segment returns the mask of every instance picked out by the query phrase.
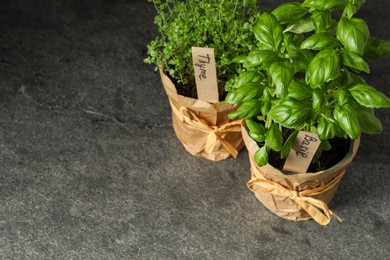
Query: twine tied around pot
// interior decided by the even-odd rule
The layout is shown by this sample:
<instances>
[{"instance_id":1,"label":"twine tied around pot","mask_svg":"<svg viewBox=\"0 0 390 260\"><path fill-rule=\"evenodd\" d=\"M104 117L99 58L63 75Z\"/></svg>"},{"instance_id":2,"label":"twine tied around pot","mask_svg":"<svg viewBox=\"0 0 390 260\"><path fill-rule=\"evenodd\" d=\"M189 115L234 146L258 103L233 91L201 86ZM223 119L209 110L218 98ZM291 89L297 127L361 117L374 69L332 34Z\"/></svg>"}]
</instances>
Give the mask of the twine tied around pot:
<instances>
[{"instance_id":1,"label":"twine tied around pot","mask_svg":"<svg viewBox=\"0 0 390 260\"><path fill-rule=\"evenodd\" d=\"M314 188L306 190L300 191L287 188L273 181L268 180L260 173L256 173L256 171L252 171L252 179L247 183L248 187L252 192L270 193L277 196L285 197L289 198L302 208L308 215L321 225L325 225L329 224L332 217L334 217L342 222L341 218L328 208L327 204L324 201L311 197L320 194L331 189L339 183L345 172L345 169L341 173L332 180L324 185ZM250 161L252 169L256 168L255 167L252 157Z\"/></svg>"},{"instance_id":2,"label":"twine tied around pot","mask_svg":"<svg viewBox=\"0 0 390 260\"><path fill-rule=\"evenodd\" d=\"M231 144L225 138L226 134L234 132L239 133L241 132L241 128L242 120L240 119L234 120L219 127L214 125L210 125L207 121L198 116L196 112L192 110L182 106L177 108L169 97L169 101L174 115L183 123L188 127L208 134L204 150L207 153L212 153L216 145L219 141L234 158L236 158L238 154L238 150ZM177 133L180 139L184 139L180 137L180 133Z\"/></svg>"}]
</instances>

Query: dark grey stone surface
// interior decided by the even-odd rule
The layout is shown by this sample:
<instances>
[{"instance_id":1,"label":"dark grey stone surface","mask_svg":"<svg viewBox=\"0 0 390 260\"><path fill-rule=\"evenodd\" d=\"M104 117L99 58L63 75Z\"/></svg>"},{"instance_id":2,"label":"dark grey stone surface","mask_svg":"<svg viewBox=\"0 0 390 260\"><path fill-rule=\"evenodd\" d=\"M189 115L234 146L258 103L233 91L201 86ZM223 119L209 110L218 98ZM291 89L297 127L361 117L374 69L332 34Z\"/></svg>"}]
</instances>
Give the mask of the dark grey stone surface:
<instances>
[{"instance_id":1,"label":"dark grey stone surface","mask_svg":"<svg viewBox=\"0 0 390 260\"><path fill-rule=\"evenodd\" d=\"M358 155L343 179L338 192L330 207L345 220L342 224L334 220L325 228L313 222L294 222L281 219L266 210L246 187L250 174L246 151L242 151L238 158L215 163L188 155L172 131L169 105L157 74L153 73L153 67L141 62L146 54L146 44L158 34L153 24L154 10L152 4L142 1L108 0L52 1L4 0L0 6L0 259L390 259L390 171L390 110L377 111L384 125L383 134L376 136L364 136ZM367 3L359 15L368 21L373 35L390 38L390 1L378 0ZM372 73L366 79L390 97L390 58L380 61L370 61ZM282 1L264 1L262 6L268 10Z\"/></svg>"}]
</instances>

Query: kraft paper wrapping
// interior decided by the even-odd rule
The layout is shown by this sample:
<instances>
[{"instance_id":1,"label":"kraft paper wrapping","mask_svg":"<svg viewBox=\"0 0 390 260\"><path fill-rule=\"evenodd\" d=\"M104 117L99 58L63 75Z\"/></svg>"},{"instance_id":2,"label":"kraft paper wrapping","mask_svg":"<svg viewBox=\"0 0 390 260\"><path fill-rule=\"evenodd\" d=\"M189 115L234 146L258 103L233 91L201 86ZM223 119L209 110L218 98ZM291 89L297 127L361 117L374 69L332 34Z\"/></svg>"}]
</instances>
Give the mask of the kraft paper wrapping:
<instances>
[{"instance_id":1,"label":"kraft paper wrapping","mask_svg":"<svg viewBox=\"0 0 390 260\"><path fill-rule=\"evenodd\" d=\"M262 167L257 166L253 159L255 153L259 147L255 141L250 138L244 126L242 126L242 133L244 141L248 151L251 167L251 173L252 177L248 184L248 188L254 192L258 200L267 208L272 212L281 217L291 220L299 221L313 219L318 223L322 225L326 225L330 223L331 218L334 217L341 221L337 215L329 209L327 205L332 199L337 191L339 182L343 176L347 167L351 162L356 154L360 143L360 139L355 140L351 143L350 150L343 160L336 165L327 170L313 173L285 174L280 170L268 164Z\"/></svg>"},{"instance_id":2,"label":"kraft paper wrapping","mask_svg":"<svg viewBox=\"0 0 390 260\"><path fill-rule=\"evenodd\" d=\"M226 116L237 108L235 105L231 105L224 102L213 103L213 104L200 100L187 97L177 94L176 88L171 80L160 68L160 74L163 85L168 96L172 111L172 121L174 130L178 138L182 143L184 147L190 154L208 159L214 161L218 161L226 159L231 156L236 158L240 149L242 149L244 145L241 134L242 119L232 121Z\"/></svg>"}]
</instances>

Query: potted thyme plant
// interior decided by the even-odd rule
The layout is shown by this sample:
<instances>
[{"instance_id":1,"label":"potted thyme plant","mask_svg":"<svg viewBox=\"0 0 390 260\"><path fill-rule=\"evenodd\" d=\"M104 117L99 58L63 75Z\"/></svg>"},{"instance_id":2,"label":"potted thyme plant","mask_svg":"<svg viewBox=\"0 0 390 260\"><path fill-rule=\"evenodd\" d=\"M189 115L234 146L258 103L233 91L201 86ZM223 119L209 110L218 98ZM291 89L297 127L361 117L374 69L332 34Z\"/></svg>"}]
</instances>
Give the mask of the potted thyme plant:
<instances>
[{"instance_id":1,"label":"potted thyme plant","mask_svg":"<svg viewBox=\"0 0 390 260\"><path fill-rule=\"evenodd\" d=\"M256 41L251 29L254 20L258 12L257 0L240 1L236 0L190 0L186 1L170 0L147 0L155 5L157 12L155 22L161 35L148 44L148 56L145 60L146 63L153 63L160 72L162 82L169 99L172 110L173 126L177 136L187 151L194 155L217 161L232 156L236 157L240 149L244 146L240 131L241 120L230 120L226 115L234 110L236 106L222 102L226 94L224 89L225 81L236 73L237 65L230 62L235 55L242 54L248 49L252 49ZM216 72L219 100L213 102L198 99L192 54L192 47L210 48L214 49L216 68Z\"/></svg>"},{"instance_id":2,"label":"potted thyme plant","mask_svg":"<svg viewBox=\"0 0 390 260\"><path fill-rule=\"evenodd\" d=\"M243 130L244 140L249 152L252 176L248 186L265 206L279 216L294 220L302 220L313 219L323 225L328 224L332 216L339 218L326 206L335 194L339 182L357 150L361 133L377 134L382 131L381 121L374 115L374 108L390 108L390 99L367 83L361 76L365 73L371 73L365 57L380 57L390 54L390 46L389 41L371 38L367 24L363 19L354 16L365 0L307 0L303 2L291 2L280 5L270 13L264 11L252 28L258 42L258 48L248 51L247 55L236 57L233 61L242 65L242 71L227 85L229 92L225 100L229 103L241 105L237 110L229 114L230 119L240 118L245 119L246 126ZM308 171L293 171L286 166L290 154L301 158L289 163L301 164L308 155L308 146L315 141L321 144L314 152ZM303 139L297 139L301 132L309 134Z\"/></svg>"}]
</instances>

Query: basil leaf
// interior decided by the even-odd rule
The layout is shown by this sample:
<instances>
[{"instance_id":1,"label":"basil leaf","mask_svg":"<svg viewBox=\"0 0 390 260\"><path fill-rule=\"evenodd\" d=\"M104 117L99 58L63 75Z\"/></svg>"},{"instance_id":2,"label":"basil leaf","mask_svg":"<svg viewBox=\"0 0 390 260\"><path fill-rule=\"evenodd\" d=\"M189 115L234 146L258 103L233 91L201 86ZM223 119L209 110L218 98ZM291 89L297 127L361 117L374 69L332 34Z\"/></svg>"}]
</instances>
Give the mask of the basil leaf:
<instances>
[{"instance_id":1,"label":"basil leaf","mask_svg":"<svg viewBox=\"0 0 390 260\"><path fill-rule=\"evenodd\" d=\"M288 87L292 81L293 75L292 65L290 63L286 62L276 62L272 64L271 65L269 69L269 73L272 79L272 80L276 87L276 95L281 98L283 98L287 96L288 92Z\"/></svg>"},{"instance_id":2,"label":"basil leaf","mask_svg":"<svg viewBox=\"0 0 390 260\"><path fill-rule=\"evenodd\" d=\"M365 47L364 53L364 57L371 58L375 59L383 57L388 56L390 55L390 41L388 40L381 39L375 38L370 38L367 43Z\"/></svg>"},{"instance_id":3,"label":"basil leaf","mask_svg":"<svg viewBox=\"0 0 390 260\"><path fill-rule=\"evenodd\" d=\"M246 58L246 56L240 55L242 56L237 56L232 59L231 62L232 63L244 63L244 62Z\"/></svg>"},{"instance_id":4,"label":"basil leaf","mask_svg":"<svg viewBox=\"0 0 390 260\"><path fill-rule=\"evenodd\" d=\"M345 104L348 100L350 95L349 95L345 89L338 89L338 90L332 93L332 97L333 95L336 99L338 103L338 105L342 105L341 106Z\"/></svg>"},{"instance_id":5,"label":"basil leaf","mask_svg":"<svg viewBox=\"0 0 390 260\"><path fill-rule=\"evenodd\" d=\"M261 75L260 74L256 72L250 71L251 72L246 72L240 75L237 79L235 84L234 85L235 88L238 88L247 83L254 82L259 82L263 79Z\"/></svg>"},{"instance_id":6,"label":"basil leaf","mask_svg":"<svg viewBox=\"0 0 390 260\"><path fill-rule=\"evenodd\" d=\"M356 53L362 56L369 37L369 32L368 27L364 20L357 18L348 19L347 17L342 17L338 23L337 34L338 39L344 46L349 52Z\"/></svg>"},{"instance_id":7,"label":"basil leaf","mask_svg":"<svg viewBox=\"0 0 390 260\"><path fill-rule=\"evenodd\" d=\"M231 119L242 118L246 119L250 119L256 116L260 113L261 105L261 101L259 100L250 100L248 101L243 103L237 110L232 112L228 114L228 118Z\"/></svg>"},{"instance_id":8,"label":"basil leaf","mask_svg":"<svg viewBox=\"0 0 390 260\"><path fill-rule=\"evenodd\" d=\"M268 114L272 106L272 102L268 101L264 101L266 102L263 102L263 104L261 108L261 114L264 116Z\"/></svg>"},{"instance_id":9,"label":"basil leaf","mask_svg":"<svg viewBox=\"0 0 390 260\"><path fill-rule=\"evenodd\" d=\"M288 89L289 92L288 96L297 100L307 100L311 98L312 96L312 88L303 82L293 79Z\"/></svg>"},{"instance_id":10,"label":"basil leaf","mask_svg":"<svg viewBox=\"0 0 390 260\"><path fill-rule=\"evenodd\" d=\"M275 16L269 13L264 12L259 18L257 23L254 26L253 31L257 40L261 43L264 49L268 50L272 50L278 52L281 46L283 39L283 34L282 29Z\"/></svg>"},{"instance_id":11,"label":"basil leaf","mask_svg":"<svg viewBox=\"0 0 390 260\"><path fill-rule=\"evenodd\" d=\"M303 40L304 40L305 36L301 34L285 34L284 37L284 45L287 46L292 44L292 45L296 46L300 45Z\"/></svg>"},{"instance_id":12,"label":"basil leaf","mask_svg":"<svg viewBox=\"0 0 390 260\"><path fill-rule=\"evenodd\" d=\"M328 117L322 114L321 114L318 120L317 130L320 140L324 141L332 138L335 137L336 133L340 131L336 129L340 128L339 127L337 121L331 117Z\"/></svg>"},{"instance_id":13,"label":"basil leaf","mask_svg":"<svg viewBox=\"0 0 390 260\"><path fill-rule=\"evenodd\" d=\"M355 4L349 3L348 2L347 6L346 6L343 14L347 16L350 20L351 19L353 15L357 12L357 8Z\"/></svg>"},{"instance_id":14,"label":"basil leaf","mask_svg":"<svg viewBox=\"0 0 390 260\"><path fill-rule=\"evenodd\" d=\"M321 10L339 10L344 8L346 4L346 1L344 0L325 0L327 1L321 0L306 0L302 5L303 7L307 7L316 9Z\"/></svg>"},{"instance_id":15,"label":"basil leaf","mask_svg":"<svg viewBox=\"0 0 390 260\"><path fill-rule=\"evenodd\" d=\"M300 127L304 124L309 113L308 105L300 101L292 99L285 99L273 106L268 115L276 122L287 128L296 128Z\"/></svg>"},{"instance_id":16,"label":"basil leaf","mask_svg":"<svg viewBox=\"0 0 390 260\"><path fill-rule=\"evenodd\" d=\"M342 74L343 74L342 84L346 86L348 86L359 83L363 84L367 84L365 80L361 77L358 75L354 73L347 70L347 69L345 70L344 70Z\"/></svg>"},{"instance_id":17,"label":"basil leaf","mask_svg":"<svg viewBox=\"0 0 390 260\"><path fill-rule=\"evenodd\" d=\"M307 70L308 65L312 59L313 58L313 54L308 50L304 50L300 48L297 47L291 43L287 45L287 51L289 56L293 61L294 67L298 69L295 71L301 71L303 72Z\"/></svg>"},{"instance_id":18,"label":"basil leaf","mask_svg":"<svg viewBox=\"0 0 390 260\"><path fill-rule=\"evenodd\" d=\"M296 22L291 24L283 31L284 33L288 32L297 33L295 34L307 33L313 31L315 28L311 19L309 18L305 19L301 19Z\"/></svg>"},{"instance_id":19,"label":"basil leaf","mask_svg":"<svg viewBox=\"0 0 390 260\"><path fill-rule=\"evenodd\" d=\"M282 133L278 124L274 123L273 123L270 129L269 128L266 134L266 139L265 141L268 147L269 146L272 150L277 151L281 151L283 142L283 137Z\"/></svg>"},{"instance_id":20,"label":"basil leaf","mask_svg":"<svg viewBox=\"0 0 390 260\"><path fill-rule=\"evenodd\" d=\"M342 63L346 66L356 69L360 71L363 71L367 73L370 73L369 65L367 64L361 56L355 53L352 53L345 49L343 49L343 50L341 53Z\"/></svg>"},{"instance_id":21,"label":"basil leaf","mask_svg":"<svg viewBox=\"0 0 390 260\"><path fill-rule=\"evenodd\" d=\"M357 102L363 106L371 108L386 108L390 107L390 99L383 94L372 87L364 84L357 84L348 89L348 90Z\"/></svg>"},{"instance_id":22,"label":"basil leaf","mask_svg":"<svg viewBox=\"0 0 390 260\"><path fill-rule=\"evenodd\" d=\"M325 82L328 82L335 79L339 77L341 72L340 69L340 64L339 57L336 50L332 50L324 50L319 53L313 58L308 67L306 74L306 83L310 85L312 88L321 88Z\"/></svg>"},{"instance_id":23,"label":"basil leaf","mask_svg":"<svg viewBox=\"0 0 390 260\"><path fill-rule=\"evenodd\" d=\"M247 128L248 126L249 131L253 133L260 134L264 135L265 134L267 130L264 125L256 122L250 119L246 119L245 121Z\"/></svg>"},{"instance_id":24,"label":"basil leaf","mask_svg":"<svg viewBox=\"0 0 390 260\"><path fill-rule=\"evenodd\" d=\"M337 39L330 34L326 32L321 32L314 34L309 37L304 41L302 42L301 47L302 49L306 49L319 50L319 51L323 50L327 48L332 48L337 47L338 43Z\"/></svg>"},{"instance_id":25,"label":"basil leaf","mask_svg":"<svg viewBox=\"0 0 390 260\"><path fill-rule=\"evenodd\" d=\"M242 85L238 88L228 93L225 99L226 102L232 104L239 104L255 98L260 96L260 95L264 89L263 85L262 85L258 83L253 83L249 82Z\"/></svg>"},{"instance_id":26,"label":"basil leaf","mask_svg":"<svg viewBox=\"0 0 390 260\"><path fill-rule=\"evenodd\" d=\"M283 146L281 152L281 157L282 159L288 156L295 142L297 136L299 132L300 131L296 130L288 137Z\"/></svg>"},{"instance_id":27,"label":"basil leaf","mask_svg":"<svg viewBox=\"0 0 390 260\"><path fill-rule=\"evenodd\" d=\"M313 90L312 95L312 108L316 111L320 110L323 106L325 102L325 98L324 93L321 89L317 88Z\"/></svg>"},{"instance_id":28,"label":"basil leaf","mask_svg":"<svg viewBox=\"0 0 390 260\"><path fill-rule=\"evenodd\" d=\"M265 146L263 146L256 151L254 155L254 160L257 165L261 167L262 166L266 165L268 162L268 156L267 147Z\"/></svg>"},{"instance_id":29,"label":"basil leaf","mask_svg":"<svg viewBox=\"0 0 390 260\"><path fill-rule=\"evenodd\" d=\"M261 143L265 142L265 135L253 133L254 132L249 132L249 136L254 140L257 142Z\"/></svg>"},{"instance_id":30,"label":"basil leaf","mask_svg":"<svg viewBox=\"0 0 390 260\"><path fill-rule=\"evenodd\" d=\"M352 108L349 104L345 104L342 106L336 105L336 106L333 112L334 117L342 129L347 133L350 138L355 139L359 138L361 133L361 130L359 122L354 110Z\"/></svg>"},{"instance_id":31,"label":"basil leaf","mask_svg":"<svg viewBox=\"0 0 390 260\"><path fill-rule=\"evenodd\" d=\"M380 120L375 116L374 111L372 108L368 108L361 106L357 107L359 108L354 107L354 110L358 119L359 123L361 127L361 131L368 134L378 134L382 132L382 125Z\"/></svg>"},{"instance_id":32,"label":"basil leaf","mask_svg":"<svg viewBox=\"0 0 390 260\"><path fill-rule=\"evenodd\" d=\"M254 50L249 53L246 59L245 64L246 67L257 66L263 64L269 64L277 60L278 58L277 54L273 51L269 50Z\"/></svg>"},{"instance_id":33,"label":"basil leaf","mask_svg":"<svg viewBox=\"0 0 390 260\"><path fill-rule=\"evenodd\" d=\"M307 9L302 7L300 3L296 2L292 2L290 3L282 4L272 11L272 14L276 17L280 24L284 24L293 22L298 20L303 17L307 13Z\"/></svg>"},{"instance_id":34,"label":"basil leaf","mask_svg":"<svg viewBox=\"0 0 390 260\"><path fill-rule=\"evenodd\" d=\"M325 31L333 25L333 22L330 11L326 10L328 11L316 11L312 14L311 18L316 31L317 32Z\"/></svg>"}]
</instances>

